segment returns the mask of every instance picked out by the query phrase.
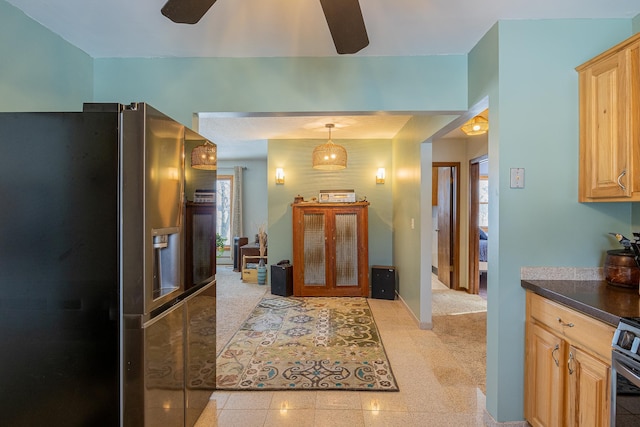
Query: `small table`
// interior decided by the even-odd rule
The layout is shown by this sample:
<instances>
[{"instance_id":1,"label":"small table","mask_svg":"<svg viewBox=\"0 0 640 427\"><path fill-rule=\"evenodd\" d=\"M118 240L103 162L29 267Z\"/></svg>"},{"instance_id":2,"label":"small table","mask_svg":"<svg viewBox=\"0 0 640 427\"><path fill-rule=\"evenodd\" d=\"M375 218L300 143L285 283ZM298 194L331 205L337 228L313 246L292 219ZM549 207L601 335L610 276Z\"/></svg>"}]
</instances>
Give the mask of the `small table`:
<instances>
[{"instance_id":1,"label":"small table","mask_svg":"<svg viewBox=\"0 0 640 427\"><path fill-rule=\"evenodd\" d=\"M243 261L245 256L251 256L260 257L260 245L256 243L252 243L250 244L244 245L239 248L239 255L240 265L241 279L243 279L243 275L242 271L244 268L244 263ZM264 256L266 261L267 251L268 247L265 247L265 251Z\"/></svg>"}]
</instances>

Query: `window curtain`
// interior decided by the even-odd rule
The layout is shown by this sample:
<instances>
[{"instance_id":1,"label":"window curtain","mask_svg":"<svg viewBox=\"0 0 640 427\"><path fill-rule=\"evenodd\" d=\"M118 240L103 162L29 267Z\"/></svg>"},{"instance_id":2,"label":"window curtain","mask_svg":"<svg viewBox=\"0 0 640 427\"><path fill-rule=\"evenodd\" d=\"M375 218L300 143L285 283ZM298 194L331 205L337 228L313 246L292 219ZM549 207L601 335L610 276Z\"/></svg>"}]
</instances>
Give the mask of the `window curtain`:
<instances>
[{"instance_id":1,"label":"window curtain","mask_svg":"<svg viewBox=\"0 0 640 427\"><path fill-rule=\"evenodd\" d=\"M232 193L231 231L231 237L243 237L242 209L243 179L243 173L244 167L240 166L234 166L234 183ZM231 254L232 261L235 255L232 249Z\"/></svg>"}]
</instances>

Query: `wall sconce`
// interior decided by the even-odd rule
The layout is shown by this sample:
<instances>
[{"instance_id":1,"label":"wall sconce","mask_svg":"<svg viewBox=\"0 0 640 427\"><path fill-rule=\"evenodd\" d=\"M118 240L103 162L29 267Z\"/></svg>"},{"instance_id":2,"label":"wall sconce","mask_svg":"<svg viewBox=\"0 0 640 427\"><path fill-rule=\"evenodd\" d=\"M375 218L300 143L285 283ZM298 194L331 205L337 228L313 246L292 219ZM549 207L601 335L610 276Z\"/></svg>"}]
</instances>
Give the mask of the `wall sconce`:
<instances>
[{"instance_id":1,"label":"wall sconce","mask_svg":"<svg viewBox=\"0 0 640 427\"><path fill-rule=\"evenodd\" d=\"M378 168L376 175L376 184L384 184L385 182L385 168Z\"/></svg>"},{"instance_id":2,"label":"wall sconce","mask_svg":"<svg viewBox=\"0 0 640 427\"><path fill-rule=\"evenodd\" d=\"M278 185L284 185L285 181L284 171L283 168L276 168L275 183Z\"/></svg>"}]
</instances>

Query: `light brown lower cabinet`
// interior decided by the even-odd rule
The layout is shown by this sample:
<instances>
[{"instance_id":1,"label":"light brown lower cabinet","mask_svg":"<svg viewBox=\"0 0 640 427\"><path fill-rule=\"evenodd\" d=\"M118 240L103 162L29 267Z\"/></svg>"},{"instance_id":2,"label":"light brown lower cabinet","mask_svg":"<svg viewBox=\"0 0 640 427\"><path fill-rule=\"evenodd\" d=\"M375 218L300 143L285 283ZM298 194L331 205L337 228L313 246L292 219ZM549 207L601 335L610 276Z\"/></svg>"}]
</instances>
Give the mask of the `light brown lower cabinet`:
<instances>
[{"instance_id":1,"label":"light brown lower cabinet","mask_svg":"<svg viewBox=\"0 0 640 427\"><path fill-rule=\"evenodd\" d=\"M614 333L613 327L562 305L549 300L531 292L527 292L527 305L525 367L525 418L533 426L608 426L610 410L611 341Z\"/></svg>"},{"instance_id":2,"label":"light brown lower cabinet","mask_svg":"<svg viewBox=\"0 0 640 427\"><path fill-rule=\"evenodd\" d=\"M568 426L608 426L610 419L610 382L611 368L610 364L601 361L585 350L571 346L569 350L568 368L569 372L568 391Z\"/></svg>"}]
</instances>

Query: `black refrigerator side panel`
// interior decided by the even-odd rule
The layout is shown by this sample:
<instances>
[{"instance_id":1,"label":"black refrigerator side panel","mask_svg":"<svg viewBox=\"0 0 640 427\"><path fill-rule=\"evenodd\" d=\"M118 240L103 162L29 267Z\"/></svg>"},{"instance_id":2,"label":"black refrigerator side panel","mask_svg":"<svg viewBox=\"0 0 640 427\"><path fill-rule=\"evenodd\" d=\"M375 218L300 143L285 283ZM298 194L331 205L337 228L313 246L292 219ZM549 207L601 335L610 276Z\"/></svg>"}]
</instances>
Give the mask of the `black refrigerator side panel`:
<instances>
[{"instance_id":1,"label":"black refrigerator side panel","mask_svg":"<svg viewBox=\"0 0 640 427\"><path fill-rule=\"evenodd\" d=\"M119 394L118 213L117 183L118 179L118 113L0 113L0 288L0 391L0 417L4 426L115 426L119 424Z\"/></svg>"}]
</instances>

